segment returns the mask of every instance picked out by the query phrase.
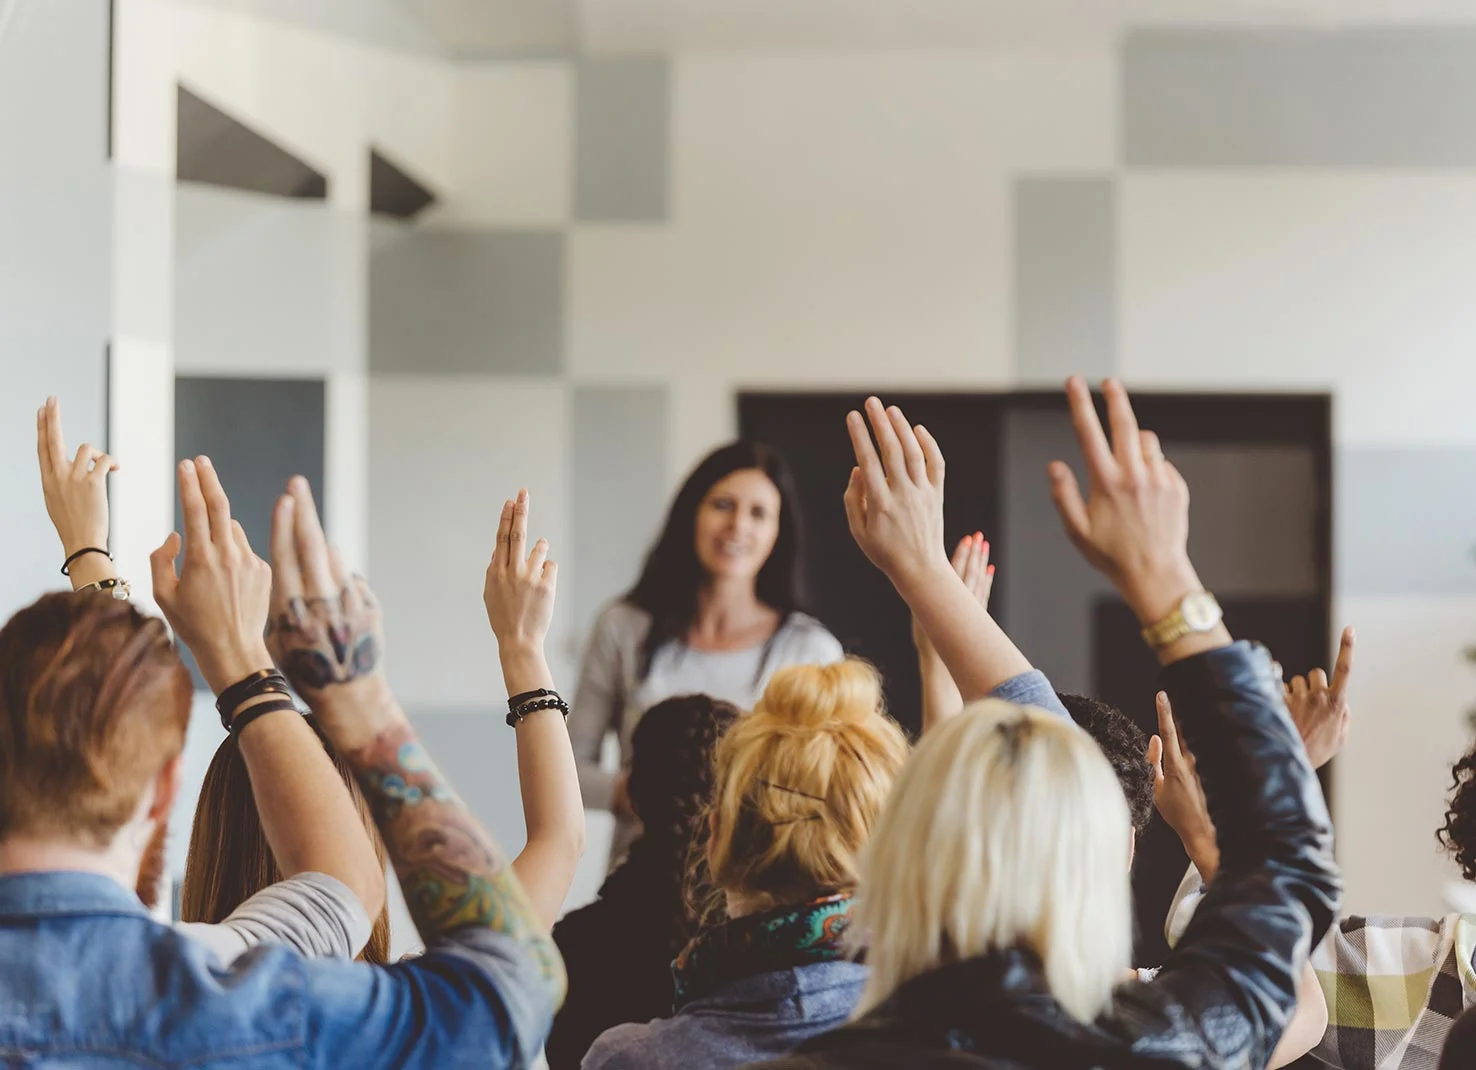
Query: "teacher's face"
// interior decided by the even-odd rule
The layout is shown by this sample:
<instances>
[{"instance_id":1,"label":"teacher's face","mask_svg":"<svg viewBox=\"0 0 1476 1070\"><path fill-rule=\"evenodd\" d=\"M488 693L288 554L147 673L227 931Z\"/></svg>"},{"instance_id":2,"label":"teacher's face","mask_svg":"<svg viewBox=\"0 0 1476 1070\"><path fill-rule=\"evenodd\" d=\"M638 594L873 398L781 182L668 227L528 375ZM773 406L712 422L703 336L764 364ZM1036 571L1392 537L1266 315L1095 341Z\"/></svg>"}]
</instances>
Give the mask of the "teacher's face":
<instances>
[{"instance_id":1,"label":"teacher's face","mask_svg":"<svg viewBox=\"0 0 1476 1070\"><path fill-rule=\"evenodd\" d=\"M710 488L697 511L695 546L699 561L714 579L755 579L774 548L779 532L781 497L779 490L761 469L740 469L729 474Z\"/></svg>"}]
</instances>

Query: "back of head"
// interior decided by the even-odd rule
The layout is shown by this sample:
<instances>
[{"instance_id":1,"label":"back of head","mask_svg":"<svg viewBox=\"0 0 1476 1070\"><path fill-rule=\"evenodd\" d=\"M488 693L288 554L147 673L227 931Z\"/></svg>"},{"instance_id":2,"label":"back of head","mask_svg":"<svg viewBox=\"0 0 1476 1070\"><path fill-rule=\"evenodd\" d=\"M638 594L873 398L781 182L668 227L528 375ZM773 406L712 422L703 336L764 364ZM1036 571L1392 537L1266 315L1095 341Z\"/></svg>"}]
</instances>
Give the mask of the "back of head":
<instances>
[{"instance_id":1,"label":"back of head","mask_svg":"<svg viewBox=\"0 0 1476 1070\"><path fill-rule=\"evenodd\" d=\"M192 685L161 621L143 616L133 605L101 593L47 595L17 614L0 631L0 841L17 835L104 847L130 819L164 766L181 752L190 715Z\"/></svg>"},{"instance_id":2,"label":"back of head","mask_svg":"<svg viewBox=\"0 0 1476 1070\"><path fill-rule=\"evenodd\" d=\"M704 819L713 793L713 756L718 740L741 715L734 705L701 694L669 698L645 712L632 735L628 793L643 830L625 861L600 890L602 897L618 895L641 910L665 932L660 951L668 958L674 957L692 934L687 897L698 905L710 891L702 884L701 854L707 844Z\"/></svg>"},{"instance_id":3,"label":"back of head","mask_svg":"<svg viewBox=\"0 0 1476 1070\"><path fill-rule=\"evenodd\" d=\"M1134 830L1141 837L1151 821L1154 810L1153 782L1155 776L1146 756L1148 739L1141 729L1122 711L1099 700L1085 696L1062 692L1057 695L1075 722L1095 740L1107 758L1117 777L1128 805Z\"/></svg>"},{"instance_id":4,"label":"back of head","mask_svg":"<svg viewBox=\"0 0 1476 1070\"><path fill-rule=\"evenodd\" d=\"M1087 735L1049 713L988 700L972 705L925 736L896 785L865 854L854 930L867 934L870 977L857 1014L875 1007L909 979L946 963L1013 948L1026 948L1040 957L1049 989L1069 1014L1089 1022L1108 1006L1111 990L1130 961L1132 942L1128 810L1109 764Z\"/></svg>"},{"instance_id":5,"label":"back of head","mask_svg":"<svg viewBox=\"0 0 1476 1070\"><path fill-rule=\"evenodd\" d=\"M1443 827L1437 832L1437 838L1441 844L1454 858L1466 881L1476 881L1476 748L1472 748L1454 764L1451 771L1452 785Z\"/></svg>"},{"instance_id":6,"label":"back of head","mask_svg":"<svg viewBox=\"0 0 1476 1070\"><path fill-rule=\"evenodd\" d=\"M234 736L227 736L218 748L206 772L197 804L181 890L181 921L220 924L252 895L284 879L264 833L247 769ZM319 731L319 736L349 790L382 866L387 862L386 852L369 806L352 771ZM387 909L375 920L369 941L360 957L367 962L385 965L389 960L389 926Z\"/></svg>"},{"instance_id":7,"label":"back of head","mask_svg":"<svg viewBox=\"0 0 1476 1070\"><path fill-rule=\"evenodd\" d=\"M1439 1070L1467 1070L1476 1065L1476 1009L1470 1009L1461 1015L1448 1035L1439 1066Z\"/></svg>"},{"instance_id":8,"label":"back of head","mask_svg":"<svg viewBox=\"0 0 1476 1070\"><path fill-rule=\"evenodd\" d=\"M720 741L716 750L712 834L707 855L714 888L744 897L756 910L797 903L853 888L857 880L857 859L910 748L900 728L885 714L880 677L871 665L853 658L828 666L792 666L776 673L752 713L741 718Z\"/></svg>"}]
</instances>

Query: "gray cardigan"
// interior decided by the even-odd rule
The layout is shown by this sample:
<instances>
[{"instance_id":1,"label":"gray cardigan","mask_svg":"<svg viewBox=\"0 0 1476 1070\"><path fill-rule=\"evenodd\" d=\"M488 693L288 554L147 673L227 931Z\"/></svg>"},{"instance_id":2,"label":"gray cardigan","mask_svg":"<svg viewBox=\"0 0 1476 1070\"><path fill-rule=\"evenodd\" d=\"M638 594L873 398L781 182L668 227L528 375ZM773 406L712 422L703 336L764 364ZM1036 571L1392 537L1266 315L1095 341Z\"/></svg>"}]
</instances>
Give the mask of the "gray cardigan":
<instances>
[{"instance_id":1,"label":"gray cardigan","mask_svg":"<svg viewBox=\"0 0 1476 1070\"><path fill-rule=\"evenodd\" d=\"M598 1038L582 1062L582 1070L723 1070L788 1054L803 1041L845 1024L858 1002L868 973L866 966L846 961L830 961L751 976L734 982L704 998L688 1003L673 1017L645 1023L616 1026Z\"/></svg>"}]
</instances>

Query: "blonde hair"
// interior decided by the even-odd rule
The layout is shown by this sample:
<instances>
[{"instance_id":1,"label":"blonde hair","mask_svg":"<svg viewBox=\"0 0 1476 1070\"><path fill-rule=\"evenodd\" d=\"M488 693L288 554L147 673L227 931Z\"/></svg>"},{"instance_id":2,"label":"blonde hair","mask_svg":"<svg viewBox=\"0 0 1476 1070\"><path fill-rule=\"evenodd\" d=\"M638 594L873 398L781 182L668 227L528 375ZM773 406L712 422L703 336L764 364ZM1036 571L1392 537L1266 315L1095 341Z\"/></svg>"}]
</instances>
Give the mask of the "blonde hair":
<instances>
[{"instance_id":1,"label":"blonde hair","mask_svg":"<svg viewBox=\"0 0 1476 1070\"><path fill-rule=\"evenodd\" d=\"M1072 1017L1088 1023L1109 1006L1111 991L1131 961L1132 932L1129 860L1131 823L1123 792L1107 760L1089 735L1055 715L992 699L973 704L925 737L898 782L865 853L852 930L866 945L870 976L856 1016L876 1007L908 980L943 964L1019 946L1039 955L1050 992Z\"/></svg>"},{"instance_id":2,"label":"blonde hair","mask_svg":"<svg viewBox=\"0 0 1476 1070\"><path fill-rule=\"evenodd\" d=\"M741 894L760 910L802 902L856 887L858 856L910 748L900 728L885 714L880 675L866 662L850 659L827 666L793 666L777 671L753 711L739 719L724 735L715 749L711 833L706 855L714 890Z\"/></svg>"}]
</instances>

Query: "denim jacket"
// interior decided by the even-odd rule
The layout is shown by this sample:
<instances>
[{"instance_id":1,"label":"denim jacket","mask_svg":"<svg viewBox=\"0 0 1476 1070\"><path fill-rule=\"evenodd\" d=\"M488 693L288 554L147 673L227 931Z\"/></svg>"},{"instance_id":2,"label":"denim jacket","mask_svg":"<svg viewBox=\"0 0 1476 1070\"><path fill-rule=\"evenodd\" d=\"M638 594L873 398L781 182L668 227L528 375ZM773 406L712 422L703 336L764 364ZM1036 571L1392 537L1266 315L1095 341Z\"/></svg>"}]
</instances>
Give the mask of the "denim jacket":
<instances>
[{"instance_id":1,"label":"denim jacket","mask_svg":"<svg viewBox=\"0 0 1476 1070\"><path fill-rule=\"evenodd\" d=\"M149 918L135 895L107 877L77 871L0 875L0 1068L7 1070L98 1070L105 1067L355 1068L522 1067L534 1061L553 1015L549 994L530 955L511 937L481 929L461 929L431 946L421 959L385 968L332 960L308 960L282 947L258 947L224 968L208 947Z\"/></svg>"},{"instance_id":2,"label":"denim jacket","mask_svg":"<svg viewBox=\"0 0 1476 1070\"><path fill-rule=\"evenodd\" d=\"M865 966L847 961L829 961L760 974L738 980L707 996L687 1004L673 1017L640 1025L626 1024L607 1031L596 1041L582 1063L584 1070L720 1070L786 1054L805 1040L845 1024L859 1000L868 972Z\"/></svg>"}]
</instances>

